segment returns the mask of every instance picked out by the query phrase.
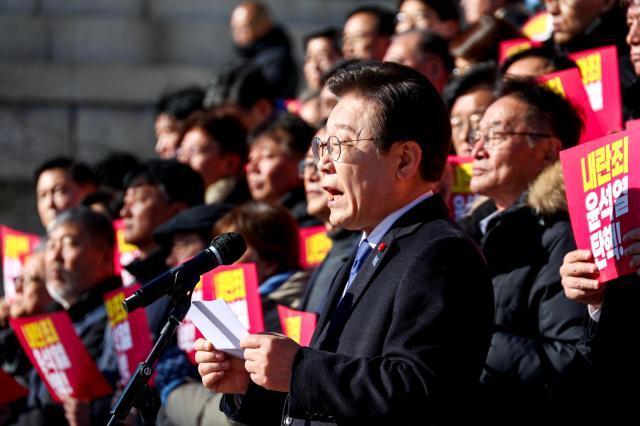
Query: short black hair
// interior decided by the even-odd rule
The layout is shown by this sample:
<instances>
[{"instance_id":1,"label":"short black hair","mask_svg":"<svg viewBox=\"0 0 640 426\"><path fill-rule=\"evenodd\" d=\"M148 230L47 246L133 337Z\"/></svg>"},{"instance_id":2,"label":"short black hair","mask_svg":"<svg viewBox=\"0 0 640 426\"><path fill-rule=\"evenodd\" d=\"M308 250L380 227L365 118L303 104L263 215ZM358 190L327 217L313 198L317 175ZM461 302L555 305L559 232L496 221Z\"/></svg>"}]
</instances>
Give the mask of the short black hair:
<instances>
[{"instance_id":1,"label":"short black hair","mask_svg":"<svg viewBox=\"0 0 640 426\"><path fill-rule=\"evenodd\" d=\"M351 10L346 17L345 22L353 16L357 14L363 13L371 15L375 17L377 21L377 26L376 31L378 35L389 36L393 35L395 31L395 16L390 10L376 5L363 5Z\"/></svg>"},{"instance_id":2,"label":"short black hair","mask_svg":"<svg viewBox=\"0 0 640 426\"><path fill-rule=\"evenodd\" d=\"M88 234L91 241L95 243L100 243L112 250L114 249L116 240L115 236L115 232L111 222L105 215L96 212L85 206L78 206L60 212L49 224L47 231L50 232L54 229L63 224L70 223L81 227L84 233Z\"/></svg>"},{"instance_id":3,"label":"short black hair","mask_svg":"<svg viewBox=\"0 0 640 426\"><path fill-rule=\"evenodd\" d=\"M511 78L502 81L498 87L496 100L507 96L513 97L527 104L527 112L523 120L544 130L550 132L560 140L564 149L574 146L578 143L584 126L583 118L577 109L565 98L555 92L545 85L538 84L535 79L527 78Z\"/></svg>"},{"instance_id":4,"label":"short black hair","mask_svg":"<svg viewBox=\"0 0 640 426\"><path fill-rule=\"evenodd\" d=\"M140 163L138 159L132 154L125 152L111 152L95 164L93 168L95 174L99 182L100 187L120 191L124 189L124 178L129 171L135 169Z\"/></svg>"},{"instance_id":5,"label":"short black hair","mask_svg":"<svg viewBox=\"0 0 640 426\"><path fill-rule=\"evenodd\" d=\"M73 181L79 184L87 184L98 185L98 179L89 166L84 163L75 160L69 157L63 156L59 156L47 160L39 165L34 172L34 180L37 185L37 183L41 174L48 170L61 169L67 172Z\"/></svg>"},{"instance_id":6,"label":"short black hair","mask_svg":"<svg viewBox=\"0 0 640 426\"><path fill-rule=\"evenodd\" d=\"M168 92L160 96L155 106L155 112L156 116L164 113L178 120L185 120L192 112L203 109L203 103L205 92L203 88L194 85Z\"/></svg>"},{"instance_id":7,"label":"short black hair","mask_svg":"<svg viewBox=\"0 0 640 426\"><path fill-rule=\"evenodd\" d=\"M339 39L339 34L338 30L334 27L329 27L320 30L309 33L303 36L303 48L305 53L309 42L309 41L318 38L324 38L329 40L332 48L336 53L340 54Z\"/></svg>"},{"instance_id":8,"label":"short black hair","mask_svg":"<svg viewBox=\"0 0 640 426\"><path fill-rule=\"evenodd\" d=\"M206 87L206 91L203 103L205 108L209 109L230 103L238 105L244 109L249 109L253 106L261 99L266 99L272 104L276 98L273 86L267 79L259 66L250 62L233 62L226 65L217 73L212 78Z\"/></svg>"},{"instance_id":9,"label":"short black hair","mask_svg":"<svg viewBox=\"0 0 640 426\"><path fill-rule=\"evenodd\" d=\"M442 21L449 21L451 20L458 21L460 17L459 10L455 2L451 0L418 0L420 1L438 14L439 19ZM398 0L397 5L398 11L402 5L406 0Z\"/></svg>"},{"instance_id":10,"label":"short black hair","mask_svg":"<svg viewBox=\"0 0 640 426\"><path fill-rule=\"evenodd\" d=\"M370 60L366 60L355 58L342 58L330 66L322 75L320 79L320 86L323 88L327 81L341 69L351 67L357 64L365 63L374 61Z\"/></svg>"},{"instance_id":11,"label":"short black hair","mask_svg":"<svg viewBox=\"0 0 640 426\"><path fill-rule=\"evenodd\" d=\"M221 116L202 111L195 113L186 120L178 140L181 140L186 133L193 129L200 129L218 144L223 153L234 153L238 154L243 162L246 160L247 152L247 137L245 129L242 125L235 117L227 115Z\"/></svg>"},{"instance_id":12,"label":"short black hair","mask_svg":"<svg viewBox=\"0 0 640 426\"><path fill-rule=\"evenodd\" d=\"M282 112L275 115L269 120L256 128L251 134L250 139L251 144L261 137L269 137L280 144L285 146L287 150L296 156L302 158L306 155L315 132L313 128L298 116L287 112Z\"/></svg>"},{"instance_id":13,"label":"short black hair","mask_svg":"<svg viewBox=\"0 0 640 426\"><path fill-rule=\"evenodd\" d=\"M424 54L431 53L441 58L448 73L451 73L455 64L454 59L450 53L448 42L440 36L430 31L416 29L412 29L396 35L395 37L402 37L403 35L416 34L418 35L418 42L416 47L419 53Z\"/></svg>"},{"instance_id":14,"label":"short black hair","mask_svg":"<svg viewBox=\"0 0 640 426\"><path fill-rule=\"evenodd\" d=\"M422 149L421 173L424 180L431 182L439 181L443 172L450 149L451 129L448 112L440 95L431 82L418 71L399 64L387 62L380 63L375 62L361 64L345 68L337 72L328 82L329 89L338 97L350 94L366 98L374 102L377 108L377 115L374 119L372 131L375 138L374 144L380 151L385 152L397 141L415 140Z\"/></svg>"},{"instance_id":15,"label":"short black hair","mask_svg":"<svg viewBox=\"0 0 640 426\"><path fill-rule=\"evenodd\" d=\"M450 111L457 98L481 86L486 86L490 92L494 91L497 79L497 69L493 62L487 62L472 66L468 71L452 80L444 89L442 96Z\"/></svg>"},{"instance_id":16,"label":"short black hair","mask_svg":"<svg viewBox=\"0 0 640 426\"><path fill-rule=\"evenodd\" d=\"M147 184L161 186L165 192L170 202L183 202L188 206L192 206L204 203L204 184L201 176L187 165L180 163L175 160L152 159L144 162L126 176L125 181L126 188Z\"/></svg>"},{"instance_id":17,"label":"short black hair","mask_svg":"<svg viewBox=\"0 0 640 426\"><path fill-rule=\"evenodd\" d=\"M551 63L554 68L554 71L558 71L573 68L577 68L577 64L566 55L549 46L541 46L539 47L534 47L526 49L508 57L500 67L500 73L503 77L509 68L516 62L525 58L541 58L546 59Z\"/></svg>"}]
</instances>

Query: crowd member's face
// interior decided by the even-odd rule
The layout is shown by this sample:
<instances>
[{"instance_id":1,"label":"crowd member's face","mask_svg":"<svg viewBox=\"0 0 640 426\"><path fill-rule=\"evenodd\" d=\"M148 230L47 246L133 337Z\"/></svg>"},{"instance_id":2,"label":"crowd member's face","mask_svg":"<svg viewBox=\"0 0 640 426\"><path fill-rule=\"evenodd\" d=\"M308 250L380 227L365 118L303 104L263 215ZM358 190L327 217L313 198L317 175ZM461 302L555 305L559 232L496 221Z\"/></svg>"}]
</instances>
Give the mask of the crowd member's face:
<instances>
[{"instance_id":1,"label":"crowd member's face","mask_svg":"<svg viewBox=\"0 0 640 426\"><path fill-rule=\"evenodd\" d=\"M45 228L60 212L69 208L77 206L84 196L88 195L88 191L74 181L66 170L59 168L46 170L41 173L38 179L36 187L37 201L37 207L41 222Z\"/></svg>"},{"instance_id":2,"label":"crowd member's face","mask_svg":"<svg viewBox=\"0 0 640 426\"><path fill-rule=\"evenodd\" d=\"M153 230L159 225L170 219L177 211L175 207L169 202L168 195L163 191L159 185L140 184L130 187L126 190L123 207L120 213L124 223L124 238L127 243L136 245L143 251L148 251L156 246L153 238Z\"/></svg>"},{"instance_id":3,"label":"crowd member's face","mask_svg":"<svg viewBox=\"0 0 640 426\"><path fill-rule=\"evenodd\" d=\"M579 36L594 22L596 18L609 9L615 0L545 0L546 8L548 12L552 15L553 29L553 37L556 44L564 44L569 42Z\"/></svg>"},{"instance_id":4,"label":"crowd member's face","mask_svg":"<svg viewBox=\"0 0 640 426\"><path fill-rule=\"evenodd\" d=\"M108 277L113 261L113 252L104 243L93 241L90 235L80 226L73 223L61 223L49 232L46 247L45 261L46 267L46 286L51 296L57 301L68 307L74 304L82 294L91 289L102 280Z\"/></svg>"},{"instance_id":5,"label":"crowd member's face","mask_svg":"<svg viewBox=\"0 0 640 426\"><path fill-rule=\"evenodd\" d=\"M246 46L251 44L264 34L265 28L268 24L262 20L257 19L255 6L248 4L241 4L233 10L230 20L230 25L233 39L236 45L241 46Z\"/></svg>"},{"instance_id":6,"label":"crowd member's face","mask_svg":"<svg viewBox=\"0 0 640 426\"><path fill-rule=\"evenodd\" d=\"M472 148L471 139L472 132L479 124L483 113L491 103L492 99L492 95L489 87L478 87L458 97L455 101L450 111L452 131L452 141L456 154L460 156L470 156Z\"/></svg>"},{"instance_id":7,"label":"crowd member's face","mask_svg":"<svg viewBox=\"0 0 640 426\"><path fill-rule=\"evenodd\" d=\"M640 3L636 0L631 4L627 10L627 22L629 29L627 36L627 42L630 47L630 58L634 67L635 74L640 76Z\"/></svg>"},{"instance_id":8,"label":"crowd member's face","mask_svg":"<svg viewBox=\"0 0 640 426\"><path fill-rule=\"evenodd\" d=\"M506 76L515 77L538 77L554 71L554 67L551 61L545 58L532 56L523 58L511 64L505 73Z\"/></svg>"},{"instance_id":9,"label":"crowd member's face","mask_svg":"<svg viewBox=\"0 0 640 426\"><path fill-rule=\"evenodd\" d=\"M373 15L369 13L357 13L348 19L345 24L343 30L343 44L342 48L343 56L348 59L352 58L369 60L373 59L381 61L390 42L390 38L386 36L382 36L378 34L378 25L377 18Z\"/></svg>"},{"instance_id":10,"label":"crowd member's face","mask_svg":"<svg viewBox=\"0 0 640 426\"><path fill-rule=\"evenodd\" d=\"M327 203L327 194L322 188L317 162L314 159L311 148L310 147L303 162L302 172L306 196L307 206L307 213L325 222L328 221L330 212ZM322 130L316 133L316 136L324 140L326 133Z\"/></svg>"},{"instance_id":11,"label":"crowd member's face","mask_svg":"<svg viewBox=\"0 0 640 426\"><path fill-rule=\"evenodd\" d=\"M170 159L175 158L177 149L179 144L179 129L178 122L172 117L165 113L161 113L156 118L154 127L156 136L156 143L155 150L159 157L163 159Z\"/></svg>"},{"instance_id":12,"label":"crowd member's face","mask_svg":"<svg viewBox=\"0 0 640 426\"><path fill-rule=\"evenodd\" d=\"M458 26L451 21L442 21L437 12L428 6L424 2L417 0L406 0L400 6L397 17L396 32L397 34L414 29L431 31L446 39L449 39L454 36Z\"/></svg>"},{"instance_id":13,"label":"crowd member's face","mask_svg":"<svg viewBox=\"0 0 640 426\"><path fill-rule=\"evenodd\" d=\"M281 197L302 184L298 171L298 162L300 158L288 151L285 146L269 137L264 136L257 139L250 148L249 159L247 167L247 180L252 198L257 201L264 201L277 202Z\"/></svg>"},{"instance_id":14,"label":"crowd member's face","mask_svg":"<svg viewBox=\"0 0 640 426\"><path fill-rule=\"evenodd\" d=\"M338 160L333 160L325 147L320 159L321 185L328 195L328 205L330 209L330 221L332 225L354 230L371 231L387 214L389 200L394 199L394 186L396 174L396 167L389 159L389 153L378 153L372 140L362 140L375 137L372 131L376 110L373 102L350 93L341 98L329 117L325 139L330 136L336 136L341 141L356 141L354 142L344 142Z\"/></svg>"},{"instance_id":15,"label":"crowd member's face","mask_svg":"<svg viewBox=\"0 0 640 426\"><path fill-rule=\"evenodd\" d=\"M471 24L478 22L483 15L491 15L497 9L503 5L506 2L502 0L461 0L460 4L466 23Z\"/></svg>"},{"instance_id":16,"label":"crowd member's face","mask_svg":"<svg viewBox=\"0 0 640 426\"><path fill-rule=\"evenodd\" d=\"M526 135L500 134L493 141L488 141L488 136L491 128L496 132L507 132L548 133L526 123L523 117L527 116L528 104L511 96L506 96L495 101L484 113L479 126L479 130L486 142L494 144L493 148L485 147L480 140L473 145L472 155L474 159L472 177L470 185L472 191L485 195L493 199L500 208L505 208L512 204L535 178L549 161L549 150L553 150L558 148L559 141L553 137L538 137L532 138Z\"/></svg>"},{"instance_id":17,"label":"crowd member's face","mask_svg":"<svg viewBox=\"0 0 640 426\"><path fill-rule=\"evenodd\" d=\"M323 73L329 69L341 56L336 52L330 39L325 37L317 37L309 40L306 47L305 57L303 69L308 88L312 90L318 90L320 87L320 80Z\"/></svg>"},{"instance_id":18,"label":"crowd member's face","mask_svg":"<svg viewBox=\"0 0 640 426\"><path fill-rule=\"evenodd\" d=\"M37 253L28 257L19 276L16 280L16 289L15 299L11 305L11 317L24 316L28 316L43 313L46 306L50 304L52 300L47 290L45 283L45 274L44 253Z\"/></svg>"},{"instance_id":19,"label":"crowd member's face","mask_svg":"<svg viewBox=\"0 0 640 426\"><path fill-rule=\"evenodd\" d=\"M395 62L417 70L430 80L439 92L443 90L449 77L441 58L431 53L422 53L418 51L419 34L413 34L399 35L394 38L385 55L384 61Z\"/></svg>"},{"instance_id":20,"label":"crowd member's face","mask_svg":"<svg viewBox=\"0 0 640 426\"><path fill-rule=\"evenodd\" d=\"M172 238L172 246L170 255L167 257L166 262L167 266L172 267L179 265L188 259L196 255L206 248L204 243L197 233L189 232L176 232Z\"/></svg>"},{"instance_id":21,"label":"crowd member's face","mask_svg":"<svg viewBox=\"0 0 640 426\"><path fill-rule=\"evenodd\" d=\"M218 142L211 138L201 129L195 128L188 131L183 138L177 153L177 159L182 163L189 165L192 169L200 174L206 186L207 186L230 174L234 174L240 169L240 160L238 156L228 153L223 153ZM244 143L244 141L238 141L238 143Z\"/></svg>"}]
</instances>

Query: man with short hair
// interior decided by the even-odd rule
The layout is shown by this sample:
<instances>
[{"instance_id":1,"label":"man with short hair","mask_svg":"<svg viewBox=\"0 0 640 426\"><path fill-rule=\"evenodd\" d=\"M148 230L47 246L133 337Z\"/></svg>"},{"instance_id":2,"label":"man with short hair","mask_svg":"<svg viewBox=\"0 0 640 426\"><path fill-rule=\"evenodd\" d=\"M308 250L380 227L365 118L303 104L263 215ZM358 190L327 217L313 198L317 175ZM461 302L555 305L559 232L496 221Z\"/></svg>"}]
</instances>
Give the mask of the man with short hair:
<instances>
[{"instance_id":1,"label":"man with short hair","mask_svg":"<svg viewBox=\"0 0 640 426\"><path fill-rule=\"evenodd\" d=\"M156 103L155 108L155 115L154 126L156 137L155 151L160 158L167 159L175 158L180 141L179 137L182 124L192 112L203 110L204 89L197 86L189 86L163 94Z\"/></svg>"},{"instance_id":2,"label":"man with short hair","mask_svg":"<svg viewBox=\"0 0 640 426\"><path fill-rule=\"evenodd\" d=\"M97 179L89 167L68 157L56 157L46 161L37 168L34 174L36 185L37 207L41 222L45 229L57 214L66 209L79 205L83 198L95 191L97 186Z\"/></svg>"},{"instance_id":3,"label":"man with short hair","mask_svg":"<svg viewBox=\"0 0 640 426\"><path fill-rule=\"evenodd\" d=\"M396 33L402 33L414 29L434 32L446 40L451 40L460 31L459 22L459 16L458 7L455 1L451 0L398 0L398 12L396 16Z\"/></svg>"},{"instance_id":4,"label":"man with short hair","mask_svg":"<svg viewBox=\"0 0 640 426\"><path fill-rule=\"evenodd\" d=\"M290 41L283 29L273 24L270 12L265 4L259 1L244 1L235 7L231 14L230 25L236 51L244 60L249 60L260 67L266 78L273 87L277 97L290 98L295 97L296 93L298 78L297 68L291 54Z\"/></svg>"},{"instance_id":5,"label":"man with short hair","mask_svg":"<svg viewBox=\"0 0 640 426\"><path fill-rule=\"evenodd\" d=\"M144 284L164 272L167 268L165 260L169 252L158 245L153 236L154 230L184 209L202 203L204 191L202 178L188 166L173 160L163 160L153 159L144 163L130 173L126 178L126 191L121 214L124 224L124 239L126 243L135 245L139 251L140 257L123 267L137 279L140 284ZM164 324L169 303L168 298L164 298L151 305L147 310L151 331L157 335Z\"/></svg>"},{"instance_id":6,"label":"man with short hair","mask_svg":"<svg viewBox=\"0 0 640 426\"><path fill-rule=\"evenodd\" d=\"M559 423L570 420L573 414L567 409L584 384L580 377L584 364L576 347L582 334L583 307L565 298L558 273L564 255L576 247L568 214L559 157L560 150L577 144L583 127L581 116L566 99L547 88L529 80L506 80L498 92L496 98L486 110L475 133L472 150L473 168L470 189L489 198L459 222L481 245L492 275L496 312L492 341L481 378L483 404L486 420L498 425L508 425L526 415L525 424L538 424L550 418ZM500 404L500 409L493 409L496 402Z\"/></svg>"},{"instance_id":7,"label":"man with short hair","mask_svg":"<svg viewBox=\"0 0 640 426\"><path fill-rule=\"evenodd\" d=\"M317 91L321 89L321 79L323 74L335 63L341 58L341 51L338 42L339 37L336 29L332 28L326 28L326 29L310 33L304 36L303 40L304 52L304 60L303 69L308 90Z\"/></svg>"},{"instance_id":8,"label":"man with short hair","mask_svg":"<svg viewBox=\"0 0 640 426\"><path fill-rule=\"evenodd\" d=\"M343 28L342 45L342 53L345 59L349 59L382 60L391 40L394 30L393 23L394 21L393 14L389 11L378 6L362 6L355 9L348 14Z\"/></svg>"},{"instance_id":9,"label":"man with short hair","mask_svg":"<svg viewBox=\"0 0 640 426\"><path fill-rule=\"evenodd\" d=\"M410 30L410 31L395 35L385 55L384 61L395 62L415 69L427 77L440 93L444 90L454 65L454 61L448 50L448 45L446 41L440 37L432 33L419 30Z\"/></svg>"},{"instance_id":10,"label":"man with short hair","mask_svg":"<svg viewBox=\"0 0 640 426\"><path fill-rule=\"evenodd\" d=\"M436 89L419 72L394 63L372 63L337 73L328 84L340 100L328 119L326 138L313 142L314 156L318 159L322 188L327 193L331 224L363 232L358 249L338 272L309 348L301 346L284 336L264 334L247 336L241 340L245 360L229 357L204 340L196 341L196 360L205 385L211 390L237 394L224 396L223 408L231 418L250 424L347 424L383 424L426 425L447 422L457 424L467 411L459 409L459 401L473 401L472 393L487 351L493 312L491 285L485 263L476 246L450 221L444 202L435 191L443 171L450 146L450 130L444 105Z\"/></svg>"},{"instance_id":11,"label":"man with short hair","mask_svg":"<svg viewBox=\"0 0 640 426\"><path fill-rule=\"evenodd\" d=\"M113 387L117 378L117 363L115 354L106 333L107 319L103 295L121 286L121 280L114 274L113 255L115 244L115 233L108 219L86 207L82 206L63 211L49 224L45 255L47 289L54 300L64 307L71 318L75 329L90 355ZM27 411L16 421L19 425L42 424L66 424L65 420L71 424L90 424L105 423L109 408L110 397L94 401L81 401L72 397L66 397L61 405L53 401L44 384L34 371L31 376Z\"/></svg>"}]
</instances>

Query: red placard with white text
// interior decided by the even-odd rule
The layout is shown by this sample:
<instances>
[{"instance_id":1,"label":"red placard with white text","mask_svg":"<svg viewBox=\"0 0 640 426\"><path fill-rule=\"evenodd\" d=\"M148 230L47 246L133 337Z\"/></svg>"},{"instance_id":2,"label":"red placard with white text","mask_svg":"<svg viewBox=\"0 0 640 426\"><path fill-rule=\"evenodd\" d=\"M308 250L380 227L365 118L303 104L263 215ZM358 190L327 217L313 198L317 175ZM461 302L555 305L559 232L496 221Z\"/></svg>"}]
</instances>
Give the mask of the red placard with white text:
<instances>
[{"instance_id":1,"label":"red placard with white text","mask_svg":"<svg viewBox=\"0 0 640 426\"><path fill-rule=\"evenodd\" d=\"M126 383L135 371L139 363L147 357L152 347L152 340L145 309L138 309L130 313L126 312L122 304L123 300L133 294L141 286L137 285L114 290L104 295L105 306L107 314L109 327L111 328L117 358L120 377L121 382Z\"/></svg>"},{"instance_id":2,"label":"red placard with white text","mask_svg":"<svg viewBox=\"0 0 640 426\"><path fill-rule=\"evenodd\" d=\"M569 69L547 74L539 77L539 81L543 82L554 91L567 99L582 112L585 127L580 139L580 143L591 141L607 134L604 130L597 116L593 110L590 103L589 98L582 83L582 79L578 70L574 68Z\"/></svg>"},{"instance_id":3,"label":"red placard with white text","mask_svg":"<svg viewBox=\"0 0 640 426\"><path fill-rule=\"evenodd\" d=\"M599 120L605 132L609 133L622 130L622 112L620 86L617 49L614 45L595 49L573 53L568 56L579 65L583 85L589 97L592 108Z\"/></svg>"},{"instance_id":4,"label":"red placard with white text","mask_svg":"<svg viewBox=\"0 0 640 426\"><path fill-rule=\"evenodd\" d=\"M258 289L258 278L255 264L249 263L225 266L221 266L202 276L203 288L209 287L212 291L212 299L223 298L234 313L251 334L264 331L264 323L261 299Z\"/></svg>"},{"instance_id":5,"label":"red placard with white text","mask_svg":"<svg viewBox=\"0 0 640 426\"><path fill-rule=\"evenodd\" d=\"M28 389L17 382L11 375L7 374L4 370L0 369L0 389L2 389L2 392L0 392L0 405L4 405L25 397L28 395Z\"/></svg>"},{"instance_id":6,"label":"red placard with white text","mask_svg":"<svg viewBox=\"0 0 640 426\"><path fill-rule=\"evenodd\" d=\"M122 266L129 264L139 256L139 249L134 245L130 244L125 241L124 230L124 222L121 218L112 222L116 235L116 246L114 252L114 263L115 273L120 275L124 286L127 287L136 283L136 279Z\"/></svg>"},{"instance_id":7,"label":"red placard with white text","mask_svg":"<svg viewBox=\"0 0 640 426\"><path fill-rule=\"evenodd\" d=\"M325 226L318 226L303 228L299 230L299 248L300 262L303 268L308 268L318 266L324 259L331 248L332 242L328 236Z\"/></svg>"},{"instance_id":8,"label":"red placard with white text","mask_svg":"<svg viewBox=\"0 0 640 426\"><path fill-rule=\"evenodd\" d=\"M591 250L600 273L599 281L604 282L636 271L628 266L629 259L623 256L622 238L627 231L640 226L640 173L633 172L633 165L640 165L640 131L634 130L617 133L562 151L560 155L564 175L567 200L575 239L578 248Z\"/></svg>"},{"instance_id":9,"label":"red placard with white text","mask_svg":"<svg viewBox=\"0 0 640 426\"><path fill-rule=\"evenodd\" d=\"M0 236L1 242L4 291L4 298L10 302L15 298L15 278L21 273L25 257L33 252L34 248L38 245L40 238L36 235L15 230L0 224Z\"/></svg>"},{"instance_id":10,"label":"red placard with white text","mask_svg":"<svg viewBox=\"0 0 640 426\"><path fill-rule=\"evenodd\" d=\"M11 325L25 352L46 386L53 399L59 403L63 397L69 396L83 400L93 400L113 393L112 388L97 368L76 332L70 319L66 312L56 312L31 317L11 319Z\"/></svg>"},{"instance_id":11,"label":"red placard with white text","mask_svg":"<svg viewBox=\"0 0 640 426\"><path fill-rule=\"evenodd\" d=\"M542 46L542 43L526 38L519 38L515 39L505 40L499 43L499 64L503 64L505 60L514 55L523 51L530 49L534 47L538 47Z\"/></svg>"},{"instance_id":12,"label":"red placard with white text","mask_svg":"<svg viewBox=\"0 0 640 426\"><path fill-rule=\"evenodd\" d=\"M277 305L278 312L282 329L284 334L292 339L302 346L308 346L312 337L316 326L317 316L315 313L295 310L282 305Z\"/></svg>"},{"instance_id":13,"label":"red placard with white text","mask_svg":"<svg viewBox=\"0 0 640 426\"><path fill-rule=\"evenodd\" d=\"M469 186L472 174L472 168L473 158L469 157L453 156L449 156L448 161L452 170L452 183L450 195L448 202L449 209L454 220L457 220L469 213L474 202L478 195L470 190Z\"/></svg>"},{"instance_id":14,"label":"red placard with white text","mask_svg":"<svg viewBox=\"0 0 640 426\"><path fill-rule=\"evenodd\" d=\"M628 130L633 130L640 129L640 119L636 119L634 120L630 120L625 123L625 129Z\"/></svg>"}]
</instances>

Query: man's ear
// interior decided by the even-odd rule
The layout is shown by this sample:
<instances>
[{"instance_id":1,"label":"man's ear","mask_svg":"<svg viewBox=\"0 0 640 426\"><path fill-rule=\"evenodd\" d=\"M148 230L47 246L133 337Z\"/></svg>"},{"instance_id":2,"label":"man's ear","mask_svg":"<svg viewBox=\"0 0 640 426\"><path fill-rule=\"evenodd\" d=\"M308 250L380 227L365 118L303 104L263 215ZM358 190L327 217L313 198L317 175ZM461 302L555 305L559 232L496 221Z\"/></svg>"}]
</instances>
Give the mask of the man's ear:
<instances>
[{"instance_id":1,"label":"man's ear","mask_svg":"<svg viewBox=\"0 0 640 426\"><path fill-rule=\"evenodd\" d=\"M550 164L555 161L559 158L559 153L562 148L561 141L556 137L550 138L545 146L544 157L543 157L546 165Z\"/></svg>"},{"instance_id":2,"label":"man's ear","mask_svg":"<svg viewBox=\"0 0 640 426\"><path fill-rule=\"evenodd\" d=\"M409 180L416 176L415 175L420 173L420 168L422 157L422 150L416 141L410 140L409 141L397 142L392 148L397 156L398 160L396 172L396 177L400 180Z\"/></svg>"}]
</instances>

